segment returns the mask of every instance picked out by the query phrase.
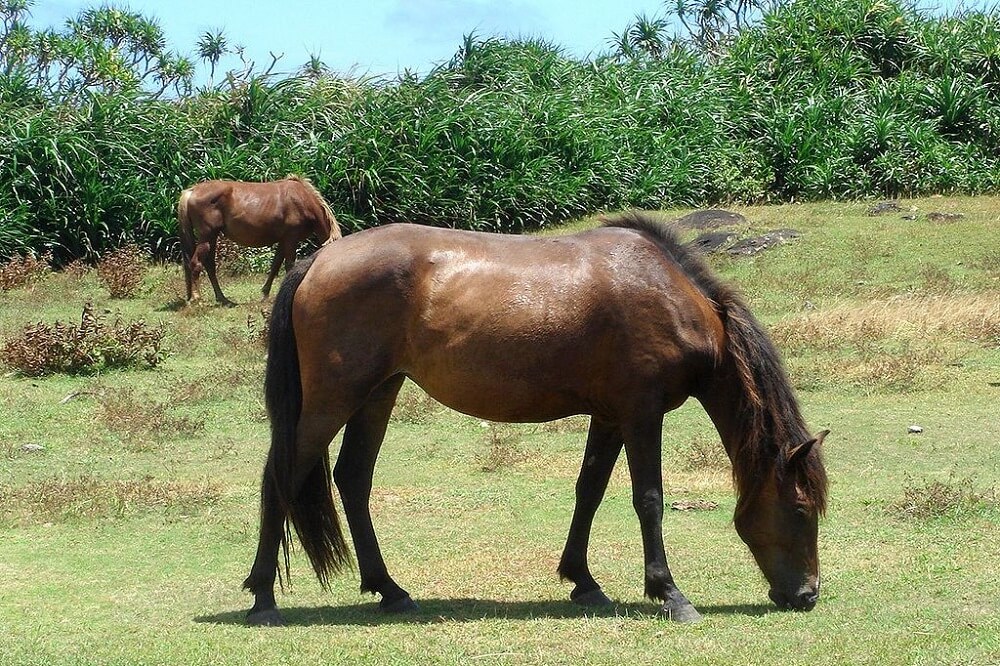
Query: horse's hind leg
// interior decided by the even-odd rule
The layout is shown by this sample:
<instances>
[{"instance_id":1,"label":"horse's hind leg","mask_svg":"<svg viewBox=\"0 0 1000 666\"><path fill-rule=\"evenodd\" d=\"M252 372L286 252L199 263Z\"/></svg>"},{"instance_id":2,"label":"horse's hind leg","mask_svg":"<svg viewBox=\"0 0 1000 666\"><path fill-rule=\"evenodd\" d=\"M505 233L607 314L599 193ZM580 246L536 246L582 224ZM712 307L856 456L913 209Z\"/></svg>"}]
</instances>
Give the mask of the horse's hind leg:
<instances>
[{"instance_id":1,"label":"horse's hind leg","mask_svg":"<svg viewBox=\"0 0 1000 666\"><path fill-rule=\"evenodd\" d=\"M280 504L272 463L269 458L264 470L261 493L261 520L258 546L251 572L242 587L255 595L254 605L247 614L247 623L254 625L283 625L283 620L277 609L274 590L275 581L279 572L278 553L285 526L286 514ZM318 416L306 416L300 419L296 438L295 473L289 498L299 498L306 484L315 481L314 474L329 474L323 463L323 455L328 449L330 442L344 423L326 415Z\"/></svg>"},{"instance_id":2,"label":"horse's hind leg","mask_svg":"<svg viewBox=\"0 0 1000 666\"><path fill-rule=\"evenodd\" d=\"M626 453L632 482L633 505L639 519L642 536L645 565L645 592L648 597L662 601L661 613L671 619L680 622L698 622L702 617L676 586L668 566L662 537L663 501L661 458L661 444L662 416L643 419L623 427Z\"/></svg>"},{"instance_id":3,"label":"horse's hind leg","mask_svg":"<svg viewBox=\"0 0 1000 666\"><path fill-rule=\"evenodd\" d=\"M269 295L273 282L277 275L283 262L285 269L285 273L289 272L294 265L296 256L296 243L283 241L276 248L267 279L261 291L263 298L266 299Z\"/></svg>"},{"instance_id":4,"label":"horse's hind leg","mask_svg":"<svg viewBox=\"0 0 1000 666\"><path fill-rule=\"evenodd\" d=\"M400 375L389 379L374 391L364 406L351 417L346 426L343 443L333 473L340 494L355 547L361 582L361 591L382 595L380 605L384 611L395 612L414 610L416 606L406 591L396 584L387 571L373 526L369 506L375 463L385 435L388 420L404 378Z\"/></svg>"},{"instance_id":5,"label":"horse's hind leg","mask_svg":"<svg viewBox=\"0 0 1000 666\"><path fill-rule=\"evenodd\" d=\"M257 552L249 575L242 586L255 595L254 605L247 614L248 623L259 625L277 625L284 623L277 610L274 589L276 575L278 571L278 551L284 527L285 514L281 508L277 494L271 461L265 466L261 489L260 528Z\"/></svg>"},{"instance_id":6,"label":"horse's hind leg","mask_svg":"<svg viewBox=\"0 0 1000 666\"><path fill-rule=\"evenodd\" d=\"M587 550L594 516L602 500L615 464L622 448L623 442L617 426L603 423L592 417L585 452L576 487L576 503L568 536L558 569L560 576L573 582L575 586L570 599L584 606L603 606L611 603L591 574L587 560Z\"/></svg>"}]
</instances>

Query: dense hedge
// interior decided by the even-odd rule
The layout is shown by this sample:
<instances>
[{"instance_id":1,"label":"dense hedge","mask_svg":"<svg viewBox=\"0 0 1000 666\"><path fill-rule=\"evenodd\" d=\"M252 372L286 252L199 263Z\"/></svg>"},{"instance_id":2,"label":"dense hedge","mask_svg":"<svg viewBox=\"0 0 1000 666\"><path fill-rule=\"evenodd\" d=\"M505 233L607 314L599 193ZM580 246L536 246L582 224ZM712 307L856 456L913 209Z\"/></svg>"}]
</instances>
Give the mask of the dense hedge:
<instances>
[{"instance_id":1,"label":"dense hedge","mask_svg":"<svg viewBox=\"0 0 1000 666\"><path fill-rule=\"evenodd\" d=\"M31 250L52 250L59 261L93 256L132 239L162 254L174 253L174 203L181 188L205 178L273 179L294 171L312 177L348 229L401 220L478 229L521 231L602 209L826 198L996 191L1000 188L1000 22L996 13L974 12L945 17L932 16L891 0L806 0L785 4L736 37L718 59L675 46L660 57L570 59L556 47L536 40L470 39L451 62L422 77L406 76L394 81L304 77L277 80L257 76L224 90L203 91L176 99L153 99L131 91L88 95L69 105L9 93L10 80L0 79L0 257Z\"/></svg>"}]
</instances>

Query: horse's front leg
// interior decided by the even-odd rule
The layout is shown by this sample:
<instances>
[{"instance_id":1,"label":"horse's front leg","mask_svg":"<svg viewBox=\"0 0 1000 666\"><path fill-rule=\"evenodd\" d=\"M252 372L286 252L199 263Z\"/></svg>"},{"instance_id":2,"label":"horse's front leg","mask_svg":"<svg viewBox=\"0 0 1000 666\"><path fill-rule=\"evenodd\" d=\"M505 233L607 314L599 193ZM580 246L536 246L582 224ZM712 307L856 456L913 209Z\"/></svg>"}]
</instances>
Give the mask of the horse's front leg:
<instances>
[{"instance_id":1,"label":"horse's front leg","mask_svg":"<svg viewBox=\"0 0 1000 666\"><path fill-rule=\"evenodd\" d=\"M587 607L605 606L611 603L591 574L587 559L587 552L594 516L602 500L615 464L622 448L623 442L618 428L592 417L581 469L576 486L576 503L566 543L558 569L561 578L571 580L575 585L570 597L574 602Z\"/></svg>"},{"instance_id":2,"label":"horse's front leg","mask_svg":"<svg viewBox=\"0 0 1000 666\"><path fill-rule=\"evenodd\" d=\"M222 291L218 280L216 268L217 240L217 236L209 239L207 243L201 243L198 247L199 256L213 288L217 302L222 305L229 307L235 306L235 303L229 300Z\"/></svg>"},{"instance_id":3,"label":"horse's front leg","mask_svg":"<svg viewBox=\"0 0 1000 666\"><path fill-rule=\"evenodd\" d=\"M370 512L370 499L375 463L384 438L389 417L404 378L401 374L388 380L374 391L368 402L350 418L345 429L344 440L333 473L342 501L355 548L361 581L360 591L381 595L380 607L387 612L404 612L418 609L409 594L395 582L389 574L379 547Z\"/></svg>"},{"instance_id":4,"label":"horse's front leg","mask_svg":"<svg viewBox=\"0 0 1000 666\"><path fill-rule=\"evenodd\" d=\"M642 536L645 566L645 594L649 597L663 602L660 612L669 619L680 622L697 622L703 618L677 587L668 566L662 537L663 501L661 458L662 415L657 418L647 418L624 428L625 446L632 484L633 505L639 519Z\"/></svg>"}]
</instances>

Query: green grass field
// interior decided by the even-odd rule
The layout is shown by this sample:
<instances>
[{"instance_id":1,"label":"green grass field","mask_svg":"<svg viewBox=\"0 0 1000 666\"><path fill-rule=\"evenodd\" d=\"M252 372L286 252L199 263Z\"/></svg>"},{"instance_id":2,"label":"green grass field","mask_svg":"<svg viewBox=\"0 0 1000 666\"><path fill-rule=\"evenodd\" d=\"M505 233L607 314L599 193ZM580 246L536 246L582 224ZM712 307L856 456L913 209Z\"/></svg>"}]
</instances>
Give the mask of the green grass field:
<instances>
[{"instance_id":1,"label":"green grass field","mask_svg":"<svg viewBox=\"0 0 1000 666\"><path fill-rule=\"evenodd\" d=\"M410 384L403 389L377 471L373 511L389 569L421 605L419 614L381 615L373 598L359 595L356 573L338 578L331 593L321 591L302 552L293 553L291 589L277 598L290 626L248 629L242 619L251 598L240 590L256 545L258 482L269 438L261 391L263 371L261 275L221 277L237 308L182 307L183 283L178 266L151 267L136 298L112 301L94 273L49 275L33 285L0 292L0 342L34 322L78 322L84 302L93 301L95 311L165 326L168 355L155 369L25 378L3 369L0 392L0 664L629 664L1000 664L1000 416L1000 198L914 199L917 220L866 216L867 204L821 204L742 209L753 232L794 226L801 238L752 258L711 257L718 270L737 283L782 350L810 427L832 429L824 448L832 484L829 514L821 523L822 596L812 613L778 612L766 598L767 586L731 524L735 500L717 436L695 401L668 415L663 433L666 501L710 500L718 510L667 512L664 529L671 566L680 587L706 617L698 626L676 625L656 617L656 605L642 598L642 552L623 458L594 525L591 568L617 606L595 615L575 607L555 573L569 521L586 428L585 419L521 426L486 424L439 407ZM926 218L932 211L959 212L965 217L940 223Z\"/></svg>"}]
</instances>

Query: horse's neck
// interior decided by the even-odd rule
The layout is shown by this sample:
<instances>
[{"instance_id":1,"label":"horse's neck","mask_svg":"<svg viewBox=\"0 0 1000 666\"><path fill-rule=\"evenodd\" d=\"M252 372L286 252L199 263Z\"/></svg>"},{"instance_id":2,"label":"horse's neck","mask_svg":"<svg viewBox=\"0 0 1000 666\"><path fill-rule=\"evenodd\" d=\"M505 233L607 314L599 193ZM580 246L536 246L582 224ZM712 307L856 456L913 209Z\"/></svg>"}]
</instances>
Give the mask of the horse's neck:
<instances>
[{"instance_id":1,"label":"horse's neck","mask_svg":"<svg viewBox=\"0 0 1000 666\"><path fill-rule=\"evenodd\" d=\"M723 369L701 394L697 397L717 430L727 454L732 462L745 444L749 428L748 417L759 407L754 405L736 371L724 364Z\"/></svg>"}]
</instances>

